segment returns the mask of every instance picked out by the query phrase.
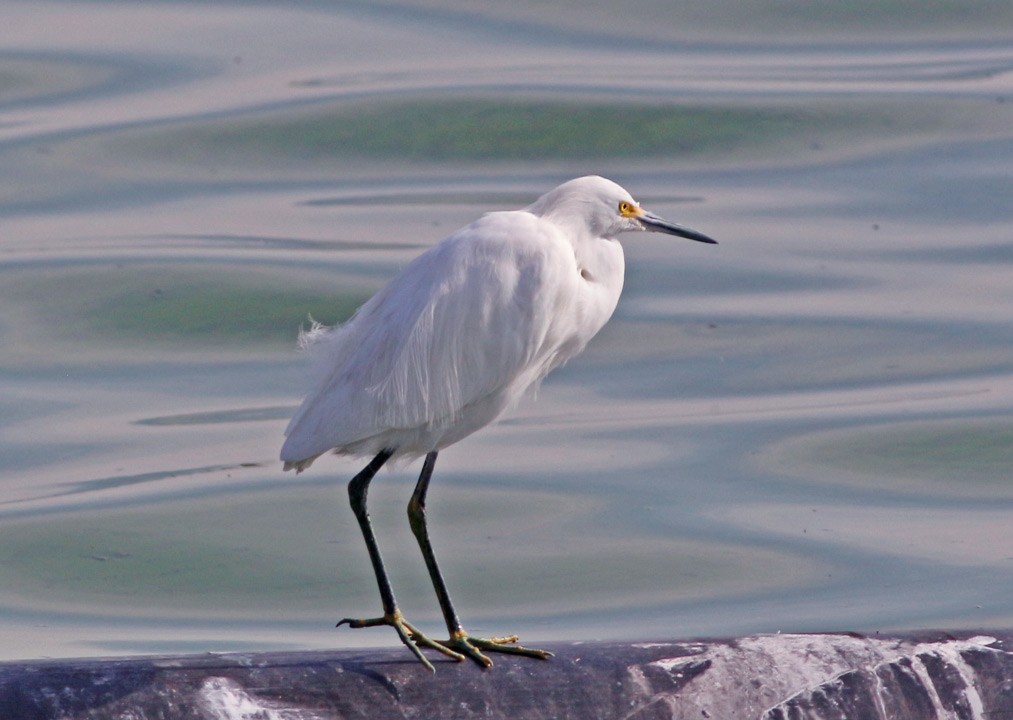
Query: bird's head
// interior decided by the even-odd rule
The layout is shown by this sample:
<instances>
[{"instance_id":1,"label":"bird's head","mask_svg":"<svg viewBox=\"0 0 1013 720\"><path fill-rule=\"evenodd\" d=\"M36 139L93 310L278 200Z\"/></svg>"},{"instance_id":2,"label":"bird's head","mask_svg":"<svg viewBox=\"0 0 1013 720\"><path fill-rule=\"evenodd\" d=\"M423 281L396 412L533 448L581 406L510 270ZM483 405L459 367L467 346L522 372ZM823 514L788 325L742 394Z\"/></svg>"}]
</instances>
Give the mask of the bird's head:
<instances>
[{"instance_id":1,"label":"bird's head","mask_svg":"<svg viewBox=\"0 0 1013 720\"><path fill-rule=\"evenodd\" d=\"M642 208L625 189L610 180L597 176L587 176L571 180L558 186L544 195L528 208L529 212L567 226L583 225L596 237L615 238L619 233L645 230L673 235L708 244L716 244L715 240L699 232L668 221Z\"/></svg>"}]
</instances>

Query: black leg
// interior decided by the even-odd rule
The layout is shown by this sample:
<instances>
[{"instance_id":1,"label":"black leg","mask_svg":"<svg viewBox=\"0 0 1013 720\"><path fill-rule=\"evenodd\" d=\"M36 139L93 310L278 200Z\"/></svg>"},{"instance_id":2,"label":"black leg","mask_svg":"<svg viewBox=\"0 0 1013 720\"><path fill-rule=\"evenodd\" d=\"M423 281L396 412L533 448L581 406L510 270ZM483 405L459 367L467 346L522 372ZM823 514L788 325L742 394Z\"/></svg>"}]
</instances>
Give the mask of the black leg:
<instances>
[{"instance_id":1,"label":"black leg","mask_svg":"<svg viewBox=\"0 0 1013 720\"><path fill-rule=\"evenodd\" d=\"M338 625L346 624L354 628L361 628L388 625L394 628L404 644L409 647L419 660L433 671L433 666L422 654L419 645L435 649L457 660L464 660L462 655L439 643L431 640L405 620L397 605L371 525L366 502L369 483L382 466L393 456L393 450L383 450L372 461L350 481L348 488L350 503L361 529L375 574L381 598L383 614L380 618L358 619L347 618L340 621Z\"/></svg>"},{"instance_id":2,"label":"black leg","mask_svg":"<svg viewBox=\"0 0 1013 720\"><path fill-rule=\"evenodd\" d=\"M367 496L369 484L375 475L393 454L391 450L383 450L367 466L350 481L348 488L350 504L360 526L374 571L379 588L384 615L392 615L396 607L396 602L393 592L371 524L367 508Z\"/></svg>"},{"instance_id":3,"label":"black leg","mask_svg":"<svg viewBox=\"0 0 1013 720\"><path fill-rule=\"evenodd\" d=\"M450 635L449 640L440 644L456 653L468 656L485 667L490 667L493 663L481 650L521 655L545 659L552 655L546 651L528 648L514 644L519 640L516 635L500 638L496 637L487 639L472 637L465 631L454 608L436 558L428 533L425 503L429 484L437 456L437 450L427 454L414 492L407 509L410 525L420 547L436 593Z\"/></svg>"},{"instance_id":4,"label":"black leg","mask_svg":"<svg viewBox=\"0 0 1013 720\"><path fill-rule=\"evenodd\" d=\"M451 637L464 631L454 608L432 547L428 532L425 503L427 491L438 453L434 451L426 455L422 470L407 510L410 525L420 547Z\"/></svg>"}]
</instances>

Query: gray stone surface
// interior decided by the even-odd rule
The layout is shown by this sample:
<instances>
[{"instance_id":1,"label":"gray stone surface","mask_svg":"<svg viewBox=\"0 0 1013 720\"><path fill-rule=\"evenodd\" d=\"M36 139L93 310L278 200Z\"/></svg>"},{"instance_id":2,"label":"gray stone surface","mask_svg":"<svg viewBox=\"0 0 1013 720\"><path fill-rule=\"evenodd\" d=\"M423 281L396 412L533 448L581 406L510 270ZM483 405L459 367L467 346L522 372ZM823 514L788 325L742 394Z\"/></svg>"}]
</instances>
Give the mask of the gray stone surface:
<instances>
[{"instance_id":1,"label":"gray stone surface","mask_svg":"<svg viewBox=\"0 0 1013 720\"><path fill-rule=\"evenodd\" d=\"M239 720L311 720L337 718L516 718L734 719L781 720L811 718L935 720L945 718L987 720L1013 716L1013 633L986 631L973 633L862 637L841 634L775 635L681 642L561 644L548 647L557 654L548 662L497 655L492 669L434 658L437 674L430 673L401 647L380 650L244 654L37 661L0 664L0 719L81 719L85 718Z\"/></svg>"}]
</instances>

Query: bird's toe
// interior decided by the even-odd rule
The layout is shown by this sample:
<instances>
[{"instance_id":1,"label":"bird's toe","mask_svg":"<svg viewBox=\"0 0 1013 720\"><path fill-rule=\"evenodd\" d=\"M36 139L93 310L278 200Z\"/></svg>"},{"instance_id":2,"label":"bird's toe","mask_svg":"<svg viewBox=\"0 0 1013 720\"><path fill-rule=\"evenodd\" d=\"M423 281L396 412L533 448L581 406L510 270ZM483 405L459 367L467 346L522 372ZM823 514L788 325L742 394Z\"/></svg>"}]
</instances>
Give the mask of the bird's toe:
<instances>
[{"instance_id":1,"label":"bird's toe","mask_svg":"<svg viewBox=\"0 0 1013 720\"><path fill-rule=\"evenodd\" d=\"M483 667L491 667L494 662L482 651L517 655L546 660L554 655L550 652L533 648L528 648L517 644L519 639L516 635L503 637L481 638L471 636L461 630L448 640L440 643L462 655L470 658Z\"/></svg>"}]
</instances>

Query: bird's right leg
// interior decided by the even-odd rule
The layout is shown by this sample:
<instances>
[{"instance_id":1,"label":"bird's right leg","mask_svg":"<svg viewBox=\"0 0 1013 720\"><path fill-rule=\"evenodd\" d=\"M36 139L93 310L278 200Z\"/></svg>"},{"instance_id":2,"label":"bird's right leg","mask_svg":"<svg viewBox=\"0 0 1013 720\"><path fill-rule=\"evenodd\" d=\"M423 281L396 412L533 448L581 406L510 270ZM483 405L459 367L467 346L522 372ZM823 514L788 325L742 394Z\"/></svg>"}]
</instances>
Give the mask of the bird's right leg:
<instances>
[{"instance_id":1,"label":"bird's right leg","mask_svg":"<svg viewBox=\"0 0 1013 720\"><path fill-rule=\"evenodd\" d=\"M426 517L426 496L437 456L437 450L426 455L423 468L408 507L408 515L411 528L417 539L430 575L450 636L447 641L439 641L441 646L472 659L484 667L491 667L494 663L482 650L546 659L552 656L550 652L517 645L518 638L515 634L506 637L482 638L472 636L465 631L453 605L445 582L439 567L429 535Z\"/></svg>"},{"instance_id":2,"label":"bird's right leg","mask_svg":"<svg viewBox=\"0 0 1013 720\"><path fill-rule=\"evenodd\" d=\"M419 649L419 645L435 649L457 660L463 660L463 656L430 639L405 620L398 607L371 525L366 503L369 482L393 454L393 450L383 450L361 471L350 482L348 488L350 503L361 529L378 584L384 614L379 618L361 619L344 618L337 625L346 624L354 628L372 627L386 624L393 627L402 641L416 656L419 660L431 670L436 670Z\"/></svg>"}]
</instances>

